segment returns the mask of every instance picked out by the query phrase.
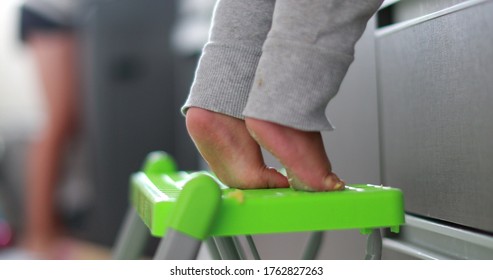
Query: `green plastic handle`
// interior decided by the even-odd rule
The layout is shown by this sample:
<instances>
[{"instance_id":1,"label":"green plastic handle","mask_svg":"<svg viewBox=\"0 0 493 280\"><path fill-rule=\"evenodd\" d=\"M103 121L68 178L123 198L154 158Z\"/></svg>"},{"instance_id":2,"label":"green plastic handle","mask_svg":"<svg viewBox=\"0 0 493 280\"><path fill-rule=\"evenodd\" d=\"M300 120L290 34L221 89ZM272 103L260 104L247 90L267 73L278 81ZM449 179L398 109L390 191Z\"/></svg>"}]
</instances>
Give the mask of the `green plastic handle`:
<instances>
[{"instance_id":1,"label":"green plastic handle","mask_svg":"<svg viewBox=\"0 0 493 280\"><path fill-rule=\"evenodd\" d=\"M162 151L156 151L152 152L147 156L142 169L143 172L149 175L156 174L171 174L177 172L177 166L173 158L168 154Z\"/></svg>"},{"instance_id":2,"label":"green plastic handle","mask_svg":"<svg viewBox=\"0 0 493 280\"><path fill-rule=\"evenodd\" d=\"M210 176L200 172L193 175L184 186L172 211L169 227L200 240L205 240L209 235L210 230L219 208L221 201L221 191L219 186L215 180Z\"/></svg>"}]
</instances>

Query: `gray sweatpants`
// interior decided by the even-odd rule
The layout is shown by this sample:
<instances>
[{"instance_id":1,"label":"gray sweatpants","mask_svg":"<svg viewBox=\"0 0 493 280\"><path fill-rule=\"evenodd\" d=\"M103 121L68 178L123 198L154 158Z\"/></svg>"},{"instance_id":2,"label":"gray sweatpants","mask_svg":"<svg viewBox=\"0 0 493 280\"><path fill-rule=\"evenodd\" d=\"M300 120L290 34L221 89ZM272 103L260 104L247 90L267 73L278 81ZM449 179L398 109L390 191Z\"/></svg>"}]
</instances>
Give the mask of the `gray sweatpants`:
<instances>
[{"instance_id":1,"label":"gray sweatpants","mask_svg":"<svg viewBox=\"0 0 493 280\"><path fill-rule=\"evenodd\" d=\"M329 102L337 92L348 69L354 58L354 45L361 36L369 19L376 11L384 0L219 0L215 8L209 41L205 46L195 76L189 97L183 108L184 114L190 106L198 107L240 118L249 117L265 120L306 131L317 131L334 129L324 113Z\"/></svg>"}]
</instances>

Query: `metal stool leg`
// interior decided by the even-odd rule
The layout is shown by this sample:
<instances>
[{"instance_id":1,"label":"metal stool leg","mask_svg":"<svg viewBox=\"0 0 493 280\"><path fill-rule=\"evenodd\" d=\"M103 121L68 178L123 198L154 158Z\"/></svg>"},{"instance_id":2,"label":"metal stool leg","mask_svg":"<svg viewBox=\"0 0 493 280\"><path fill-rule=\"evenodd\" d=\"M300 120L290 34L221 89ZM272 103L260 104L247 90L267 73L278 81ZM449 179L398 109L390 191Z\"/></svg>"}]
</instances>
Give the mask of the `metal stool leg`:
<instances>
[{"instance_id":1,"label":"metal stool leg","mask_svg":"<svg viewBox=\"0 0 493 280\"><path fill-rule=\"evenodd\" d=\"M114 251L113 250L112 257L114 259L137 259L140 257L143 250L147 242L149 236L149 232L146 225L143 222L133 207L130 207L127 212L123 226L119 233Z\"/></svg>"},{"instance_id":2,"label":"metal stool leg","mask_svg":"<svg viewBox=\"0 0 493 280\"><path fill-rule=\"evenodd\" d=\"M234 241L232 237L214 237L214 241L219 251L222 260L240 260L241 258Z\"/></svg>"},{"instance_id":3,"label":"metal stool leg","mask_svg":"<svg viewBox=\"0 0 493 280\"><path fill-rule=\"evenodd\" d=\"M382 238L380 229L377 228L372 230L367 239L366 257L364 258L367 260L380 260L382 255Z\"/></svg>"},{"instance_id":4,"label":"metal stool leg","mask_svg":"<svg viewBox=\"0 0 493 280\"><path fill-rule=\"evenodd\" d=\"M317 257L321 243L322 243L324 231L320 231L318 232L313 232L310 236L308 243L302 258L304 260L313 260Z\"/></svg>"},{"instance_id":5,"label":"metal stool leg","mask_svg":"<svg viewBox=\"0 0 493 280\"><path fill-rule=\"evenodd\" d=\"M154 257L155 260L189 260L196 259L202 241L194 238L170 228L168 229L166 237L162 239L157 249L156 253Z\"/></svg>"},{"instance_id":6,"label":"metal stool leg","mask_svg":"<svg viewBox=\"0 0 493 280\"><path fill-rule=\"evenodd\" d=\"M233 236L232 239L236 249L240 258L240 260L246 260L247 258L242 246L241 241L240 243L239 237L235 236Z\"/></svg>"},{"instance_id":7,"label":"metal stool leg","mask_svg":"<svg viewBox=\"0 0 493 280\"><path fill-rule=\"evenodd\" d=\"M256 247L252 236L251 235L247 235L246 238L251 252L254 259L256 260L260 260L260 256Z\"/></svg>"},{"instance_id":8,"label":"metal stool leg","mask_svg":"<svg viewBox=\"0 0 493 280\"><path fill-rule=\"evenodd\" d=\"M213 238L211 237L205 241L207 248L209 252L210 253L213 260L220 260L221 258L219 251L215 243Z\"/></svg>"}]
</instances>

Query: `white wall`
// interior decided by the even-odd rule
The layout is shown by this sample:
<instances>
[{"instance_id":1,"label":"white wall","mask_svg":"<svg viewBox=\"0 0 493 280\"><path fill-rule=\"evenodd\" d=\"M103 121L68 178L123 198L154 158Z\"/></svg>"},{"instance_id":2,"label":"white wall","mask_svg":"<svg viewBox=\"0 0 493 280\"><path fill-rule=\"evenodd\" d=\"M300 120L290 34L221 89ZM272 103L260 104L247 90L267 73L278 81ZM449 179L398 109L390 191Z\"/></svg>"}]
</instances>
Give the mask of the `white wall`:
<instances>
[{"instance_id":1,"label":"white wall","mask_svg":"<svg viewBox=\"0 0 493 280\"><path fill-rule=\"evenodd\" d=\"M20 0L1 0L0 3L0 133L7 131L31 131L35 129L43 118L43 106L39 92L39 84L36 78L35 71L29 51L24 46L18 39L18 31L19 9Z\"/></svg>"},{"instance_id":2,"label":"white wall","mask_svg":"<svg viewBox=\"0 0 493 280\"><path fill-rule=\"evenodd\" d=\"M44 113L39 84L31 56L28 51L18 39L19 0L0 0L0 166L1 170L0 191L9 199L4 205L10 214L12 225L17 229L22 228L24 207L22 202L26 176L25 171L29 144L33 136L38 130L44 119Z\"/></svg>"}]
</instances>

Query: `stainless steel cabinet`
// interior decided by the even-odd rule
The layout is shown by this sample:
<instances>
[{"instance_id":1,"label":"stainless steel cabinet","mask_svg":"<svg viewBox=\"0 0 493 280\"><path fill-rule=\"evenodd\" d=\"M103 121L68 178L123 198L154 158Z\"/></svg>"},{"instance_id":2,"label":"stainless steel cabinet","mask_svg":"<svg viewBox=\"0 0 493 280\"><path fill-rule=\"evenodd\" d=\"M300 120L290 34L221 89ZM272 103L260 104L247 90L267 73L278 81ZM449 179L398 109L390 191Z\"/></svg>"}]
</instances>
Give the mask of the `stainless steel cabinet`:
<instances>
[{"instance_id":1,"label":"stainless steel cabinet","mask_svg":"<svg viewBox=\"0 0 493 280\"><path fill-rule=\"evenodd\" d=\"M382 179L385 184L398 186L404 189L406 208L409 212L493 233L493 1L465 1L449 8L396 24L377 31L377 55L382 163Z\"/></svg>"}]
</instances>

